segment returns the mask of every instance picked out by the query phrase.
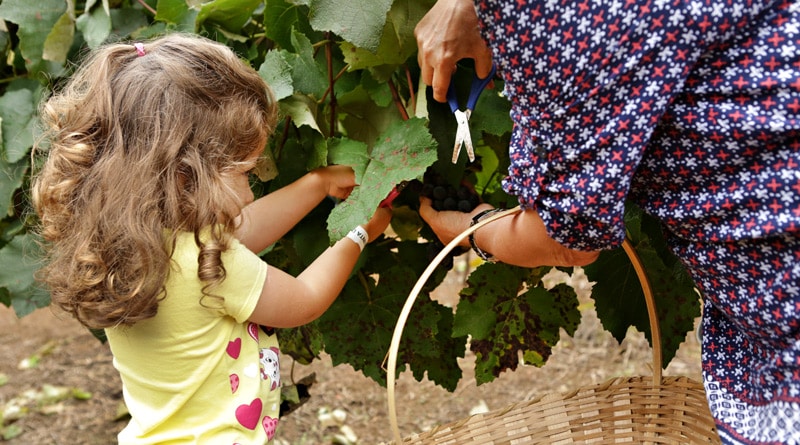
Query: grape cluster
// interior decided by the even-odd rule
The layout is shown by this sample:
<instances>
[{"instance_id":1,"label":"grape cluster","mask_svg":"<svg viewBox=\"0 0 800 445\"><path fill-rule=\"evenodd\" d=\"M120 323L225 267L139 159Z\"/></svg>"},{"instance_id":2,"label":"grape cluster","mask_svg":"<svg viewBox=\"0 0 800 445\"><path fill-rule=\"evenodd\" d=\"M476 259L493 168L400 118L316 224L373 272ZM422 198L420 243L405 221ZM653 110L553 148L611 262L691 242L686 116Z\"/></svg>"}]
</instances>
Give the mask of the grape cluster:
<instances>
[{"instance_id":1,"label":"grape cluster","mask_svg":"<svg viewBox=\"0 0 800 445\"><path fill-rule=\"evenodd\" d=\"M428 197L432 200L432 207L438 211L459 211L467 213L471 212L480 202L478 195L467 185L461 185L457 187L448 184L442 185L438 185L427 183L423 185L422 195Z\"/></svg>"},{"instance_id":2,"label":"grape cluster","mask_svg":"<svg viewBox=\"0 0 800 445\"><path fill-rule=\"evenodd\" d=\"M434 210L441 211L460 211L466 213L472 212L480 202L480 197L471 186L464 183L457 186L448 183L441 177L429 172L424 176L420 195L431 199ZM452 249L439 265L447 270L452 269L454 257L464 253L469 249L459 246ZM427 244L428 256L428 261L432 261L445 246L435 235Z\"/></svg>"}]
</instances>

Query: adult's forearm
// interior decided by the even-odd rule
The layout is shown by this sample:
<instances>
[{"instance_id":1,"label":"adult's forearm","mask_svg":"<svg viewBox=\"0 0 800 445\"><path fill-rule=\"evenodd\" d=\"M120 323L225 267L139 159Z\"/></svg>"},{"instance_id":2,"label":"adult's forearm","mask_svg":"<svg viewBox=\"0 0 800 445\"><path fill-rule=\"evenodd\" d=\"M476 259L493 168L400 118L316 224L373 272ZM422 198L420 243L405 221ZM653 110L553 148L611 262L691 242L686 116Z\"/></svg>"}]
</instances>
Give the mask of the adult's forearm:
<instances>
[{"instance_id":1,"label":"adult's forearm","mask_svg":"<svg viewBox=\"0 0 800 445\"><path fill-rule=\"evenodd\" d=\"M525 267L552 266L583 266L595 261L600 252L589 252L571 249L560 244L549 236L542 220L536 212L532 210L520 212L497 220L482 227L476 231L474 236L476 244L483 250L492 253L500 262Z\"/></svg>"}]
</instances>

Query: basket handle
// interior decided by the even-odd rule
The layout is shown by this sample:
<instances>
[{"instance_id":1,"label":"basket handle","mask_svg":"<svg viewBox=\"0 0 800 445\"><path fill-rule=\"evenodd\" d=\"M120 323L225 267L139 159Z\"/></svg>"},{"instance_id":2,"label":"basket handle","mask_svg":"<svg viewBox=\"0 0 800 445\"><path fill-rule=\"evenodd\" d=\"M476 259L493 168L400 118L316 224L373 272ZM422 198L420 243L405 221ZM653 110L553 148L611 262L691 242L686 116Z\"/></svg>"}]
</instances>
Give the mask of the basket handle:
<instances>
[{"instance_id":1,"label":"basket handle","mask_svg":"<svg viewBox=\"0 0 800 445\"><path fill-rule=\"evenodd\" d=\"M400 313L393 334L386 360L388 412L394 443L398 445L402 443L397 417L395 391L395 381L397 358L400 340L406 323L412 307L423 286L435 269L441 262L460 242L478 229L489 223L501 218L521 212L522 208L518 206L490 216L469 227L458 235L440 251L423 272L410 292ZM653 347L653 386L657 386L662 381L662 364L660 331L651 286L639 257L627 237L623 242L622 247L632 263L642 287L648 311Z\"/></svg>"}]
</instances>

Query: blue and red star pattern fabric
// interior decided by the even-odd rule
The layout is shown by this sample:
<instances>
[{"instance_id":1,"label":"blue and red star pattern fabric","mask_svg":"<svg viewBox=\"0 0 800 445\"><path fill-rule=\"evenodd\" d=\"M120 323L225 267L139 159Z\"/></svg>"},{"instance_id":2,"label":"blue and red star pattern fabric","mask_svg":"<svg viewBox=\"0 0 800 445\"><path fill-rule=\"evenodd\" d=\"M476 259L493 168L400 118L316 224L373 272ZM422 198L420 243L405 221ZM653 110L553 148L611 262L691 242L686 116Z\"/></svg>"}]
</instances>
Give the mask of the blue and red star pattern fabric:
<instances>
[{"instance_id":1,"label":"blue and red star pattern fabric","mask_svg":"<svg viewBox=\"0 0 800 445\"><path fill-rule=\"evenodd\" d=\"M662 221L670 245L689 270L704 298L702 354L703 377L710 408L724 444L800 444L800 77L800 3L793 1L703 0L557 0L541 1L475 0L483 34L490 45L512 107L513 132L510 147L511 166L503 188L518 197L522 208L538 211L552 237L568 247L589 250L616 248L624 238L623 206L628 198Z\"/></svg>"}]
</instances>

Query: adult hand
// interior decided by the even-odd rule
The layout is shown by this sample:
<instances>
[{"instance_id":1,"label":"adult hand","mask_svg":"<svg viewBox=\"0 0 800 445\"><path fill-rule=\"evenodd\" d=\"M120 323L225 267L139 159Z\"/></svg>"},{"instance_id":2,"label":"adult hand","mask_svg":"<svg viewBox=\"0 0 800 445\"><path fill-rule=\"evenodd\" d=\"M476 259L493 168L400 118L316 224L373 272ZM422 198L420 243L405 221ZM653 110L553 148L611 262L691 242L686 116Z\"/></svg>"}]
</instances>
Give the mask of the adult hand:
<instances>
[{"instance_id":1,"label":"adult hand","mask_svg":"<svg viewBox=\"0 0 800 445\"><path fill-rule=\"evenodd\" d=\"M478 213L483 210L491 208L489 204L480 204L474 209L472 213L466 213L458 211L438 211L432 208L432 200L426 197L420 197L420 204L419 213L422 218L431 228L442 243L446 245L465 230L470 227L473 215ZM467 247L470 245L466 238L458 244Z\"/></svg>"},{"instance_id":2,"label":"adult hand","mask_svg":"<svg viewBox=\"0 0 800 445\"><path fill-rule=\"evenodd\" d=\"M450 80L458 61L468 57L475 61L476 74L481 78L485 78L491 72L492 62L491 52L481 36L477 14L472 0L438 0L417 25L415 31L418 47L418 60L421 70L421 80L426 84L432 86L434 99L440 102L445 102Z\"/></svg>"}]
</instances>

